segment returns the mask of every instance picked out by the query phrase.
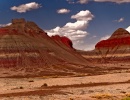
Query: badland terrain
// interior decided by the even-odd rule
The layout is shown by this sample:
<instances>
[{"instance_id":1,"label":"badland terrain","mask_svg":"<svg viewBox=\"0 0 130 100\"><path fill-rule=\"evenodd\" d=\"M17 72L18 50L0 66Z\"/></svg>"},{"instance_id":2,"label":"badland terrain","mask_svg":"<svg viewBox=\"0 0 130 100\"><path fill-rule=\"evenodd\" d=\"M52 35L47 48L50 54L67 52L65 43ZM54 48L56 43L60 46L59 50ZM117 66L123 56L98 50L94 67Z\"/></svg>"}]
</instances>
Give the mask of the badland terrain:
<instances>
[{"instance_id":1,"label":"badland terrain","mask_svg":"<svg viewBox=\"0 0 130 100\"><path fill-rule=\"evenodd\" d=\"M95 45L95 49L91 51L83 51L74 49L72 41L68 38L64 36L62 37L57 35L55 36L49 37L46 32L37 26L34 22L28 21L24 19L12 19L12 23L10 26L2 27L0 29L0 89L1 87L0 94L0 99L3 100L125 100L129 100L130 92L130 33L122 28L117 29L111 36L109 39L100 41Z\"/></svg>"}]
</instances>

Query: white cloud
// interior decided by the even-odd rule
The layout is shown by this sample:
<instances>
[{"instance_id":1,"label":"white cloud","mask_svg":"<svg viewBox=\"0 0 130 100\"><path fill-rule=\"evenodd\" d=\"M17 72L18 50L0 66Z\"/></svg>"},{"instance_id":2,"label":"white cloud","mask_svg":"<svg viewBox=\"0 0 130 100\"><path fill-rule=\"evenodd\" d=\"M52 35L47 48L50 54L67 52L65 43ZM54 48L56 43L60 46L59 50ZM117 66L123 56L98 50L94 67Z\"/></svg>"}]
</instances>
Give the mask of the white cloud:
<instances>
[{"instance_id":1,"label":"white cloud","mask_svg":"<svg viewBox=\"0 0 130 100\"><path fill-rule=\"evenodd\" d=\"M79 0L78 2L81 4L85 4L88 3L88 0Z\"/></svg>"},{"instance_id":2,"label":"white cloud","mask_svg":"<svg viewBox=\"0 0 130 100\"><path fill-rule=\"evenodd\" d=\"M57 13L61 14L65 14L70 12L70 10L68 9L63 8L58 10L57 9Z\"/></svg>"},{"instance_id":3,"label":"white cloud","mask_svg":"<svg viewBox=\"0 0 130 100\"><path fill-rule=\"evenodd\" d=\"M120 3L118 4L123 3L130 3L130 0L93 0L96 2L111 2Z\"/></svg>"},{"instance_id":4,"label":"white cloud","mask_svg":"<svg viewBox=\"0 0 130 100\"><path fill-rule=\"evenodd\" d=\"M118 21L119 23L124 21L124 18L120 18Z\"/></svg>"},{"instance_id":5,"label":"white cloud","mask_svg":"<svg viewBox=\"0 0 130 100\"><path fill-rule=\"evenodd\" d=\"M81 21L88 20L86 21L92 20L93 16L94 17L89 10L85 10L87 11L81 11L75 15L72 15L71 18L74 19Z\"/></svg>"},{"instance_id":6,"label":"white cloud","mask_svg":"<svg viewBox=\"0 0 130 100\"><path fill-rule=\"evenodd\" d=\"M30 2L32 3L23 4L18 6L14 6L9 9L14 10L20 13L24 13L31 10L40 8L41 6L41 5L35 2Z\"/></svg>"},{"instance_id":7,"label":"white cloud","mask_svg":"<svg viewBox=\"0 0 130 100\"><path fill-rule=\"evenodd\" d=\"M84 4L88 3L89 0L66 0L69 4L73 4L77 3Z\"/></svg>"},{"instance_id":8,"label":"white cloud","mask_svg":"<svg viewBox=\"0 0 130 100\"><path fill-rule=\"evenodd\" d=\"M74 0L65 0L70 4L75 4Z\"/></svg>"},{"instance_id":9,"label":"white cloud","mask_svg":"<svg viewBox=\"0 0 130 100\"><path fill-rule=\"evenodd\" d=\"M76 29L72 29L68 27L69 28L67 28L63 26L64 27L57 27L53 29L49 30L46 30L47 34L50 36L58 35L63 36L65 36L69 38L74 42L80 40L89 34L88 33L88 32L78 29L74 30Z\"/></svg>"},{"instance_id":10,"label":"white cloud","mask_svg":"<svg viewBox=\"0 0 130 100\"><path fill-rule=\"evenodd\" d=\"M119 18L121 19L115 20L115 21L119 23L124 21L124 18Z\"/></svg>"},{"instance_id":11,"label":"white cloud","mask_svg":"<svg viewBox=\"0 0 130 100\"><path fill-rule=\"evenodd\" d=\"M65 28L69 28L71 30L81 30L86 29L87 25L88 25L88 21L77 21L73 23L69 22L63 27Z\"/></svg>"},{"instance_id":12,"label":"white cloud","mask_svg":"<svg viewBox=\"0 0 130 100\"><path fill-rule=\"evenodd\" d=\"M66 0L68 3L73 4L77 3L84 4L88 3L89 1L102 2L112 2L120 4L123 3L130 3L130 0ZM77 1L77 2L76 3L76 1Z\"/></svg>"},{"instance_id":13,"label":"white cloud","mask_svg":"<svg viewBox=\"0 0 130 100\"><path fill-rule=\"evenodd\" d=\"M13 23L10 23L6 24L0 24L0 27L4 27L9 26Z\"/></svg>"},{"instance_id":14,"label":"white cloud","mask_svg":"<svg viewBox=\"0 0 130 100\"><path fill-rule=\"evenodd\" d=\"M130 31L130 27L129 25L126 29L129 33Z\"/></svg>"},{"instance_id":15,"label":"white cloud","mask_svg":"<svg viewBox=\"0 0 130 100\"><path fill-rule=\"evenodd\" d=\"M111 37L109 36L111 35L107 35L103 37L102 36L100 40L106 40Z\"/></svg>"},{"instance_id":16,"label":"white cloud","mask_svg":"<svg viewBox=\"0 0 130 100\"><path fill-rule=\"evenodd\" d=\"M81 45L81 41L84 41L85 37L89 34L87 31L84 31L87 29L89 22L90 21L92 20L94 16L93 16L89 10L84 10L86 11L81 11L75 15L72 15L71 17L72 19L76 19L76 21L72 23L73 22L69 22L67 23L62 27L57 26L56 28L50 30L46 30L47 34L50 36L55 35L66 36L72 40L75 48L79 49L78 46L79 45Z\"/></svg>"}]
</instances>

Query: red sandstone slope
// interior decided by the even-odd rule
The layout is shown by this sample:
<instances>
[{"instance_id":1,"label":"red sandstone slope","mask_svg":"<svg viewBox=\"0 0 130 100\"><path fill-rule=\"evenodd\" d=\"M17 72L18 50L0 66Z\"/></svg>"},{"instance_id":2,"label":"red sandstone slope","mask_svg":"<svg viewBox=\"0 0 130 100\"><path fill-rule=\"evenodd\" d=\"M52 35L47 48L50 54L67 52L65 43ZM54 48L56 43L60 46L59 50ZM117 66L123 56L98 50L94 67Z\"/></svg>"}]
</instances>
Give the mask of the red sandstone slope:
<instances>
[{"instance_id":1,"label":"red sandstone slope","mask_svg":"<svg viewBox=\"0 0 130 100\"><path fill-rule=\"evenodd\" d=\"M0 68L6 67L7 68L13 68L15 67L19 69L21 68L25 68L29 70L34 69L43 68L44 72L44 73L41 74L51 74L49 73L59 72L65 68L65 66L69 66L66 64L71 64L86 65L86 60L72 49L66 49L69 47L65 46L68 45L69 40L65 38L65 41L63 37L61 41L63 42L67 45L62 45L64 46L59 45L59 40L57 43L50 37L41 29L33 22L29 22L24 20L25 19L15 19L13 20L12 21L12 25L6 27L0 28ZM57 71L56 69L55 67L57 67Z\"/></svg>"},{"instance_id":2,"label":"red sandstone slope","mask_svg":"<svg viewBox=\"0 0 130 100\"><path fill-rule=\"evenodd\" d=\"M97 43L95 47L96 49L103 48L113 48L117 46L123 46L130 45L130 33L127 31L121 28L119 28L119 29L115 31L109 39L105 40L103 40Z\"/></svg>"},{"instance_id":3,"label":"red sandstone slope","mask_svg":"<svg viewBox=\"0 0 130 100\"><path fill-rule=\"evenodd\" d=\"M62 37L58 35L53 36L51 38L55 41L57 41L55 42L62 46L64 45L68 47L73 49L73 45L71 40L68 38L64 36Z\"/></svg>"},{"instance_id":4,"label":"red sandstone slope","mask_svg":"<svg viewBox=\"0 0 130 100\"><path fill-rule=\"evenodd\" d=\"M106 55L112 53L112 54L123 53L130 53L130 33L127 31L121 28L118 29L113 33L109 39L98 42L95 47L95 50L100 51L100 53L101 53Z\"/></svg>"}]
</instances>

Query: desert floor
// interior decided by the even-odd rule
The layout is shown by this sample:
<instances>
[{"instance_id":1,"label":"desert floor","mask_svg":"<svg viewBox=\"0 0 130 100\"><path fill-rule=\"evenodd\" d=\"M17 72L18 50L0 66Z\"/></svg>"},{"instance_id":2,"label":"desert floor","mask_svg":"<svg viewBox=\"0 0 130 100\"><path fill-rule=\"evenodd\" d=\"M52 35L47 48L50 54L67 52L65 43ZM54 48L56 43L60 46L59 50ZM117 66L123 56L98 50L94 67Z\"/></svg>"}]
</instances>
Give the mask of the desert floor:
<instances>
[{"instance_id":1,"label":"desert floor","mask_svg":"<svg viewBox=\"0 0 130 100\"><path fill-rule=\"evenodd\" d=\"M130 100L130 99L128 99L130 95L130 75L129 71L125 71L127 70L120 72L116 72L99 75L83 76L76 76L56 77L42 77L24 78L0 78L0 100Z\"/></svg>"}]
</instances>

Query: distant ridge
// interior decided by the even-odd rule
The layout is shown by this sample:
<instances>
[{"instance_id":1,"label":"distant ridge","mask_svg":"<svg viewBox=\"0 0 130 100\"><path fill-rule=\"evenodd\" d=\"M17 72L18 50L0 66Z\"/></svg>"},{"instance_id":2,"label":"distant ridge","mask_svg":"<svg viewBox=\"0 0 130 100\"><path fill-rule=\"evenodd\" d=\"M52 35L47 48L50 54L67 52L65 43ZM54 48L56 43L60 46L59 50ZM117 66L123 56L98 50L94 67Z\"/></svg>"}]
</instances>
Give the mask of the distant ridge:
<instances>
[{"instance_id":1,"label":"distant ridge","mask_svg":"<svg viewBox=\"0 0 130 100\"><path fill-rule=\"evenodd\" d=\"M115 61L119 62L117 61L123 61L125 62L128 61L126 62L130 61L130 33L124 29L122 28L120 28L116 30L111 36L111 37L106 40L99 41L95 46L95 49L91 51L87 52L80 52L85 58L90 59L95 59L95 60L97 59L99 61Z\"/></svg>"}]
</instances>

